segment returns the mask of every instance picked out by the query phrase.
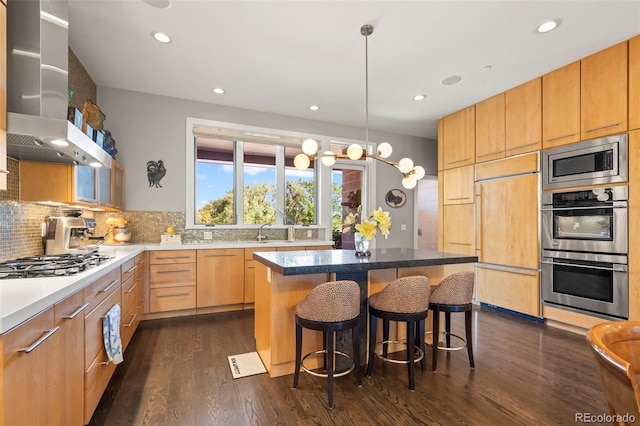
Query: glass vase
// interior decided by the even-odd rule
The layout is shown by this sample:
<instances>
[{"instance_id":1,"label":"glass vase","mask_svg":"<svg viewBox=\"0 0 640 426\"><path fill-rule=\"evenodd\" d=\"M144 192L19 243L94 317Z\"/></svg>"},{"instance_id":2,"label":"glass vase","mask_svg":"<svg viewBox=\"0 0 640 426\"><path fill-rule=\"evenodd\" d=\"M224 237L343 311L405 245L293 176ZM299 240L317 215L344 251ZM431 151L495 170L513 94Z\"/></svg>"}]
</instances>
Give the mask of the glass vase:
<instances>
[{"instance_id":1,"label":"glass vase","mask_svg":"<svg viewBox=\"0 0 640 426\"><path fill-rule=\"evenodd\" d=\"M355 246L356 256L361 257L369 257L371 254L369 250L370 240L369 240L358 232L354 233L354 240Z\"/></svg>"}]
</instances>

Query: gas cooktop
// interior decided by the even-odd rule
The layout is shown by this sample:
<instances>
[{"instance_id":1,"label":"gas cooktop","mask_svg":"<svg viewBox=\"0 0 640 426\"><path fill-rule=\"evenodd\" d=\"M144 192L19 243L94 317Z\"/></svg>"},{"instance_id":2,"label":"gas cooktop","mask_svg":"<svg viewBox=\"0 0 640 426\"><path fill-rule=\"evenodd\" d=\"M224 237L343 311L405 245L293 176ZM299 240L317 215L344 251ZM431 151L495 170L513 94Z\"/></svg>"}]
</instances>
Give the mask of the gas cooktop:
<instances>
[{"instance_id":1,"label":"gas cooktop","mask_svg":"<svg viewBox=\"0 0 640 426\"><path fill-rule=\"evenodd\" d=\"M92 253L83 253L48 255L34 256L21 258L0 263L0 279L32 278L41 277L53 277L74 275L87 269L98 265L111 259L109 255L94 252Z\"/></svg>"}]
</instances>

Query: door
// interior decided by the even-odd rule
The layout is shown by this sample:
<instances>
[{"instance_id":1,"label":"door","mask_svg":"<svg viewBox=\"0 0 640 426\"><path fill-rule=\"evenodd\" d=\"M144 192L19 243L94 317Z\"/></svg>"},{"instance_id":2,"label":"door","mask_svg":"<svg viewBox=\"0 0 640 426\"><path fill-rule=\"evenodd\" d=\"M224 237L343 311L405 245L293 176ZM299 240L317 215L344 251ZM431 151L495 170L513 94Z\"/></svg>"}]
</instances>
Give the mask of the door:
<instances>
[{"instance_id":1,"label":"door","mask_svg":"<svg viewBox=\"0 0 640 426\"><path fill-rule=\"evenodd\" d=\"M438 180L436 176L425 176L422 180L418 181L416 192L416 203L418 228L417 235L417 249L437 250L438 246Z\"/></svg>"}]
</instances>

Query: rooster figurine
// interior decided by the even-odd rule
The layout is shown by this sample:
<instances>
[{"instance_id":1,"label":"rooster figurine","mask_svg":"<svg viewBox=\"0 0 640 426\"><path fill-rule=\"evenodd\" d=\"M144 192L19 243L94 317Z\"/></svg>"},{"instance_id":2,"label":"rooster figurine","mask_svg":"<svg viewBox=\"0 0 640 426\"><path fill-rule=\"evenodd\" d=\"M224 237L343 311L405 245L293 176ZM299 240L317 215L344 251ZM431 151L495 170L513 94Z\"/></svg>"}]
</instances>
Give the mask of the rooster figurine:
<instances>
[{"instance_id":1,"label":"rooster figurine","mask_svg":"<svg viewBox=\"0 0 640 426\"><path fill-rule=\"evenodd\" d=\"M149 183L149 187L161 188L160 181L166 174L166 169L163 164L162 160L156 161L147 161L147 175Z\"/></svg>"}]
</instances>

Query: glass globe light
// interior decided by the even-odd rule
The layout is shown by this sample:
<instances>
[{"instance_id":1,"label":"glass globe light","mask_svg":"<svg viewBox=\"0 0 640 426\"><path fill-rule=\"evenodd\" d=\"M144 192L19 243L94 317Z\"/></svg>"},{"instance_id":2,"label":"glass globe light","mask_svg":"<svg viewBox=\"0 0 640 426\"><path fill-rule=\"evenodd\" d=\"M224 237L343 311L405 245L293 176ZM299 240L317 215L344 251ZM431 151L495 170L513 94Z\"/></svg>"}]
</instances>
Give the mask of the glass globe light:
<instances>
[{"instance_id":1,"label":"glass globe light","mask_svg":"<svg viewBox=\"0 0 640 426\"><path fill-rule=\"evenodd\" d=\"M359 145L357 144L353 144L348 147L347 152L347 156L352 160L357 160L361 158L363 153L363 148Z\"/></svg>"},{"instance_id":2,"label":"glass globe light","mask_svg":"<svg viewBox=\"0 0 640 426\"><path fill-rule=\"evenodd\" d=\"M334 165L336 161L335 154L331 151L325 151L323 156L321 157L321 161L323 165L330 167Z\"/></svg>"},{"instance_id":3,"label":"glass globe light","mask_svg":"<svg viewBox=\"0 0 640 426\"><path fill-rule=\"evenodd\" d=\"M413 176L414 176L416 180L418 180L422 179L425 175L425 169L421 166L417 166L413 168L414 173Z\"/></svg>"},{"instance_id":4,"label":"glass globe light","mask_svg":"<svg viewBox=\"0 0 640 426\"><path fill-rule=\"evenodd\" d=\"M403 158L399 161L398 165L398 169L403 173L408 173L412 170L414 165L412 160L408 158Z\"/></svg>"},{"instance_id":5,"label":"glass globe light","mask_svg":"<svg viewBox=\"0 0 640 426\"><path fill-rule=\"evenodd\" d=\"M302 153L300 153L294 157L294 165L296 169L301 170L305 170L309 167L310 163L310 160L308 156Z\"/></svg>"},{"instance_id":6,"label":"glass globe light","mask_svg":"<svg viewBox=\"0 0 640 426\"><path fill-rule=\"evenodd\" d=\"M302 144L302 150L305 154L309 155L313 155L317 152L318 148L318 144L317 143L314 139L309 138L305 140L304 140Z\"/></svg>"},{"instance_id":7,"label":"glass globe light","mask_svg":"<svg viewBox=\"0 0 640 426\"><path fill-rule=\"evenodd\" d=\"M406 189L411 189L415 187L417 183L417 181L412 175L409 176L402 179L402 183L403 187L408 188Z\"/></svg>"},{"instance_id":8,"label":"glass globe light","mask_svg":"<svg viewBox=\"0 0 640 426\"><path fill-rule=\"evenodd\" d=\"M379 145L377 149L378 155L382 158L387 158L391 155L392 151L392 147L389 143L385 142L384 142Z\"/></svg>"}]
</instances>

